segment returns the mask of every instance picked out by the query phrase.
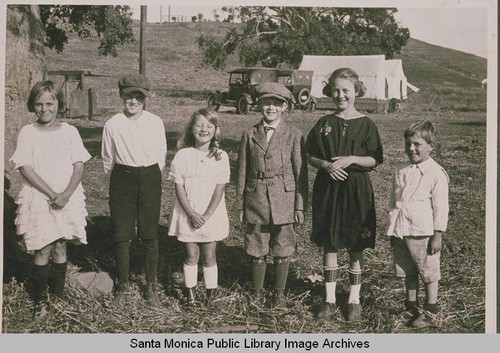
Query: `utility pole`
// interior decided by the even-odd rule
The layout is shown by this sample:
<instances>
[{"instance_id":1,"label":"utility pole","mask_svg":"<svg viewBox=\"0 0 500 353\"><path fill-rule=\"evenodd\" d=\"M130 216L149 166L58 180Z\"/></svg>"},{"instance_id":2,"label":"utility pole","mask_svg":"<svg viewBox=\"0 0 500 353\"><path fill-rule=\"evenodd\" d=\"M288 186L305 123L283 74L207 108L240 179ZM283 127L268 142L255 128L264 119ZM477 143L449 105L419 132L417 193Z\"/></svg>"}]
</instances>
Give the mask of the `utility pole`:
<instances>
[{"instance_id":1,"label":"utility pole","mask_svg":"<svg viewBox=\"0 0 500 353\"><path fill-rule=\"evenodd\" d=\"M170 22L170 4L168 7L168 22Z\"/></svg>"},{"instance_id":2,"label":"utility pole","mask_svg":"<svg viewBox=\"0 0 500 353\"><path fill-rule=\"evenodd\" d=\"M162 6L160 6L160 21L159 21L161 25L162 23Z\"/></svg>"},{"instance_id":3,"label":"utility pole","mask_svg":"<svg viewBox=\"0 0 500 353\"><path fill-rule=\"evenodd\" d=\"M146 75L146 36L147 14L147 6L141 5L140 29L140 38L139 73L145 75Z\"/></svg>"}]
</instances>

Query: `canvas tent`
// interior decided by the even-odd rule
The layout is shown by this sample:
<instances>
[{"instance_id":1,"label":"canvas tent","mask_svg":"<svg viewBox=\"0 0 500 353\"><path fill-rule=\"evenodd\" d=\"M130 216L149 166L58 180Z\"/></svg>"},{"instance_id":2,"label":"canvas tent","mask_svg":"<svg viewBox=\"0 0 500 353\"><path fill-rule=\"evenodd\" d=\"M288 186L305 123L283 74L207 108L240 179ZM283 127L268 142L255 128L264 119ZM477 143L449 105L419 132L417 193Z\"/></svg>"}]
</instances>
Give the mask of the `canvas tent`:
<instances>
[{"instance_id":1,"label":"canvas tent","mask_svg":"<svg viewBox=\"0 0 500 353\"><path fill-rule=\"evenodd\" d=\"M311 94L318 99L318 106L321 105L321 101L331 104L328 97L322 94L322 90L332 72L338 68L347 67L351 68L358 73L360 79L365 85L367 90L363 98L358 99L356 104L358 108L374 109L385 109L387 103L390 99L395 98L399 100L403 100L407 98L407 91L408 83L403 71L401 60L386 60L384 55L337 56L326 56L304 55L299 69L304 70L314 70Z\"/></svg>"},{"instance_id":2,"label":"canvas tent","mask_svg":"<svg viewBox=\"0 0 500 353\"><path fill-rule=\"evenodd\" d=\"M385 60L384 66L385 66L386 93L386 99L390 99L395 98L401 100L407 99L407 90L408 84L407 79L403 72L402 61L399 59L394 59L392 60Z\"/></svg>"}]
</instances>

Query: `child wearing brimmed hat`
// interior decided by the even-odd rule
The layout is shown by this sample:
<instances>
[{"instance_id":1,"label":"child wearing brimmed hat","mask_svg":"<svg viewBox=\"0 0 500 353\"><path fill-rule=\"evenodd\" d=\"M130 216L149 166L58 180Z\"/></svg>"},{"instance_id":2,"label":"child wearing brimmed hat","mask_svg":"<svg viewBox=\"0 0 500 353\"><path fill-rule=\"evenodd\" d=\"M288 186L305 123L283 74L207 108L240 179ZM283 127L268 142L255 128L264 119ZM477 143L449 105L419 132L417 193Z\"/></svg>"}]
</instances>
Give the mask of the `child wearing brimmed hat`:
<instances>
[{"instance_id":1,"label":"child wearing brimmed hat","mask_svg":"<svg viewBox=\"0 0 500 353\"><path fill-rule=\"evenodd\" d=\"M164 124L158 116L144 110L145 103L151 95L150 85L146 77L140 74L132 74L122 77L118 82L120 96L123 100L124 110L114 116L105 123L102 142L102 156L105 173L111 172L109 194L109 202L116 256L118 284L113 304L121 304L129 288L129 243L136 235L135 229L137 224L137 236L144 246L146 278L147 283L145 297L152 304L158 304L156 289L156 279L158 255L158 227L161 198L161 174L165 166L167 148Z\"/></svg>"},{"instance_id":2,"label":"child wearing brimmed hat","mask_svg":"<svg viewBox=\"0 0 500 353\"><path fill-rule=\"evenodd\" d=\"M305 156L303 135L299 130L286 124L282 119L282 113L286 110L288 102L293 100L290 91L283 85L271 82L256 85L256 94L263 117L261 121L243 133L240 145L238 160L237 206L240 211L240 221L246 223L245 245L247 254L252 257L251 269L254 298L261 302L266 268L266 255L272 255L274 259L276 277L274 287L274 307L282 307L286 304L284 293L289 267L289 257L294 253L296 246L296 236L293 225L304 221L304 210L308 190L307 167Z\"/></svg>"}]
</instances>

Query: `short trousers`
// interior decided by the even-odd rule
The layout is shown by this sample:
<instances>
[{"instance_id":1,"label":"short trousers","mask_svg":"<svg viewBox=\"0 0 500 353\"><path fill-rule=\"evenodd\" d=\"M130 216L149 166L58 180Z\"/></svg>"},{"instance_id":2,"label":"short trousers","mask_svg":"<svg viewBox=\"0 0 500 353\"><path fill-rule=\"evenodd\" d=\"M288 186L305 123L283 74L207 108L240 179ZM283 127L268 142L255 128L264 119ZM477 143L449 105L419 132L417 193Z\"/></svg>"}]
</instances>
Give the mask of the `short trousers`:
<instances>
[{"instance_id":1,"label":"short trousers","mask_svg":"<svg viewBox=\"0 0 500 353\"><path fill-rule=\"evenodd\" d=\"M416 276L420 275L424 283L429 283L437 281L441 279L440 268L440 252L433 255L430 255L428 251L430 236L406 236L402 239L394 237L393 244L393 249L395 269L396 276L402 278Z\"/></svg>"},{"instance_id":2,"label":"short trousers","mask_svg":"<svg viewBox=\"0 0 500 353\"><path fill-rule=\"evenodd\" d=\"M295 251L297 243L293 222L289 224L273 225L247 224L245 236L245 248L248 255L255 257L262 257L268 255L275 257L290 257Z\"/></svg>"},{"instance_id":3,"label":"short trousers","mask_svg":"<svg viewBox=\"0 0 500 353\"><path fill-rule=\"evenodd\" d=\"M113 238L114 242L132 240L135 236L136 222L137 220L137 237L141 239L157 239L161 200L161 173L158 164L145 167L135 167L118 164L115 164L111 173L110 181L109 202L113 233Z\"/></svg>"}]
</instances>

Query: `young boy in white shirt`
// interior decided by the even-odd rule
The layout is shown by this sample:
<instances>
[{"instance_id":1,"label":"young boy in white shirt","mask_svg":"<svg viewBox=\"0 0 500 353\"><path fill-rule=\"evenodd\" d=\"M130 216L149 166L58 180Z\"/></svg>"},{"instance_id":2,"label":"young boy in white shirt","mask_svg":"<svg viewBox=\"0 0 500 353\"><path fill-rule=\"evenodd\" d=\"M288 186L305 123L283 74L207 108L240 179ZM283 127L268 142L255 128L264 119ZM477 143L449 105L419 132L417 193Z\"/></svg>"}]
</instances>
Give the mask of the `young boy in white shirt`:
<instances>
[{"instance_id":1,"label":"young boy in white shirt","mask_svg":"<svg viewBox=\"0 0 500 353\"><path fill-rule=\"evenodd\" d=\"M109 201L116 257L118 284L113 303L122 304L125 294L129 289L129 243L136 235L135 229L137 224L137 237L142 241L144 249L146 277L145 297L152 304L158 304L156 289L156 281L158 254L158 227L161 198L161 175L165 165L167 148L164 124L160 117L144 110L145 103L151 95L150 84L144 75L132 74L122 77L118 82L119 90L124 106L123 112L115 115L104 124L102 144L102 156L105 174L111 170L109 194Z\"/></svg>"},{"instance_id":2,"label":"young boy in white shirt","mask_svg":"<svg viewBox=\"0 0 500 353\"><path fill-rule=\"evenodd\" d=\"M433 319L439 310L437 302L438 290L438 282L440 278L440 257L442 234L446 231L449 211L448 198L448 189L449 177L443 168L429 156L436 144L435 129L431 121L426 120L411 124L404 132L405 142L405 151L409 158L411 165L398 170L394 177L390 208L390 223L387 233L391 238L391 243L393 250L396 276L405 279L406 292L407 298L405 304L407 309L412 315L409 325L415 328L420 328L432 325ZM419 283L418 276L420 276L425 285L426 295L426 301L423 312L419 312L417 305Z\"/></svg>"}]
</instances>

